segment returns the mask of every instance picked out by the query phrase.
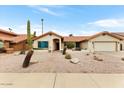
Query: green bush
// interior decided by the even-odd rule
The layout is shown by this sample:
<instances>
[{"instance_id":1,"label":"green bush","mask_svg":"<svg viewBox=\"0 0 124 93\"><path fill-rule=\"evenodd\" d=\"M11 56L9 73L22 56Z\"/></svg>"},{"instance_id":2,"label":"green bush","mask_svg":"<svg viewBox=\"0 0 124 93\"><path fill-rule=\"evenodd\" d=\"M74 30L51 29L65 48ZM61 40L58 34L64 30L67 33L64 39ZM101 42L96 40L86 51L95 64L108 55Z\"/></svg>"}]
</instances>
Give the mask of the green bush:
<instances>
[{"instance_id":1,"label":"green bush","mask_svg":"<svg viewBox=\"0 0 124 93\"><path fill-rule=\"evenodd\" d=\"M71 49L75 47L75 43L73 42L67 42L66 44L67 48Z\"/></svg>"},{"instance_id":2,"label":"green bush","mask_svg":"<svg viewBox=\"0 0 124 93\"><path fill-rule=\"evenodd\" d=\"M65 57L67 59L71 59L71 55L70 54L66 54Z\"/></svg>"}]
</instances>

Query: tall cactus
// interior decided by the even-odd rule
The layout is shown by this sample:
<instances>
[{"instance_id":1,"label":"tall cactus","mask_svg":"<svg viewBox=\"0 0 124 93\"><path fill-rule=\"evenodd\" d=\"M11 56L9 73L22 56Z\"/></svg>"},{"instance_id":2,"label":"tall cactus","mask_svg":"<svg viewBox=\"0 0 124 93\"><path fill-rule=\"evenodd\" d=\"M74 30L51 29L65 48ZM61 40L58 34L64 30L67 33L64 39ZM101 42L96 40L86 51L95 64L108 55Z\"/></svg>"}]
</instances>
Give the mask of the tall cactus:
<instances>
[{"instance_id":1,"label":"tall cactus","mask_svg":"<svg viewBox=\"0 0 124 93\"><path fill-rule=\"evenodd\" d=\"M31 31L30 26L30 20L28 20L27 23L27 41L29 48L30 48L34 47L32 45L32 38L31 33L30 29Z\"/></svg>"},{"instance_id":2,"label":"tall cactus","mask_svg":"<svg viewBox=\"0 0 124 93\"><path fill-rule=\"evenodd\" d=\"M31 50L29 50L26 56L22 66L24 68L28 67L30 63L31 58L33 54L33 52L32 47L33 49L32 42L32 36L30 30L30 20L28 20L27 23L27 41L28 45Z\"/></svg>"}]
</instances>

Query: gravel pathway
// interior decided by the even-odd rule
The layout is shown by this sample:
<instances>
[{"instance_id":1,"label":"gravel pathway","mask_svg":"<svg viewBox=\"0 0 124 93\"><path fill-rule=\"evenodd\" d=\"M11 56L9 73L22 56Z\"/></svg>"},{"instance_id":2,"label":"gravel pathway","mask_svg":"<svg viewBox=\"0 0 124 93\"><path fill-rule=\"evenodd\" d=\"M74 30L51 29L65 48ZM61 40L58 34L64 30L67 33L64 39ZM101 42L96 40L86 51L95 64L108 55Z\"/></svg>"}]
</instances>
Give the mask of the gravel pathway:
<instances>
[{"instance_id":1,"label":"gravel pathway","mask_svg":"<svg viewBox=\"0 0 124 93\"><path fill-rule=\"evenodd\" d=\"M71 50L66 51L70 54L71 54L72 58L79 58L80 62L81 63L76 64L70 63L71 62L63 57L66 57L59 52L48 53L48 51L41 50L43 51L35 51L33 55L31 60L32 64L27 68L22 68L23 61L26 55L17 55L17 53L11 54L0 54L0 73L20 73L33 73L33 72L37 73L41 72L42 73L77 73L124 73L124 61L121 60L122 55L124 55L124 53L121 52L120 54L118 53L113 53L113 56L112 53L107 55L106 53L98 53L92 54L94 53L89 53L89 55L85 55L87 54L86 52L76 51L69 51ZM101 58L104 60L102 61L96 61L93 56L98 56L96 57ZM121 57L118 57L119 56Z\"/></svg>"}]
</instances>

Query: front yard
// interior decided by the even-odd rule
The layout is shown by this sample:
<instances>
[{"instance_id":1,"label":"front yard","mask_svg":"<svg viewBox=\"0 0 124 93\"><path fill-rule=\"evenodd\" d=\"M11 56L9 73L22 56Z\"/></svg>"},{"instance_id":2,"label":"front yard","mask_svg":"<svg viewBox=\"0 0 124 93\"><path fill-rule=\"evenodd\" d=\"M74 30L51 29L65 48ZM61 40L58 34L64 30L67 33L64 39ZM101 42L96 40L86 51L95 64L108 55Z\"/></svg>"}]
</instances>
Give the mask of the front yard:
<instances>
[{"instance_id":1,"label":"front yard","mask_svg":"<svg viewBox=\"0 0 124 93\"><path fill-rule=\"evenodd\" d=\"M5 73L3 72L10 73L33 73L31 72L38 73L40 72L45 73L81 73L124 73L124 61L121 60L122 57L124 57L124 52L101 52L93 54L94 53L89 53L89 55L86 54L88 53L81 51L69 51L71 50L66 51L70 54L71 54L72 58L77 58L81 61L77 64L70 63L70 61L64 58L66 57L59 52L48 53L48 51L42 50L35 50L31 60L31 62L34 62L27 68L22 68L23 61L26 55L17 55L17 53L11 54L0 54L0 73ZM94 56L96 56L103 59L103 61L100 61L94 60Z\"/></svg>"}]
</instances>

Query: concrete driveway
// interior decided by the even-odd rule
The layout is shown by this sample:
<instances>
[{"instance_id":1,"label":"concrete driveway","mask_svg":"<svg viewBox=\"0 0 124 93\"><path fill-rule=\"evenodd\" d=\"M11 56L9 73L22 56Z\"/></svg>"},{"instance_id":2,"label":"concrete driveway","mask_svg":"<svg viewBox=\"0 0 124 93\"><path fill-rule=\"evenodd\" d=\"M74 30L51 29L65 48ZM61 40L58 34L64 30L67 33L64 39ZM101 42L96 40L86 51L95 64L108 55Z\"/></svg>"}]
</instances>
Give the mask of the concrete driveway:
<instances>
[{"instance_id":1,"label":"concrete driveway","mask_svg":"<svg viewBox=\"0 0 124 93\"><path fill-rule=\"evenodd\" d=\"M121 52L96 52L99 54L107 55L113 57L117 57L121 58L124 57L124 51L119 51Z\"/></svg>"}]
</instances>

